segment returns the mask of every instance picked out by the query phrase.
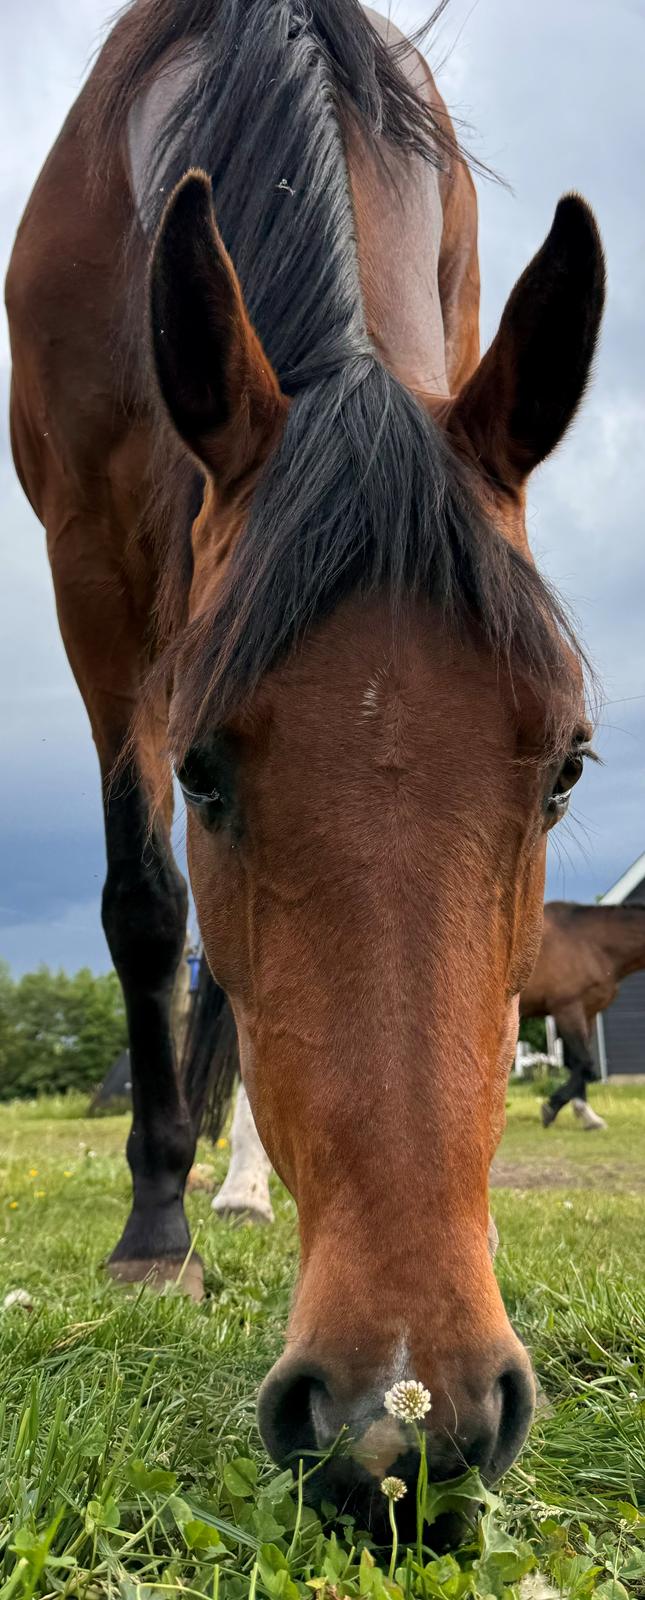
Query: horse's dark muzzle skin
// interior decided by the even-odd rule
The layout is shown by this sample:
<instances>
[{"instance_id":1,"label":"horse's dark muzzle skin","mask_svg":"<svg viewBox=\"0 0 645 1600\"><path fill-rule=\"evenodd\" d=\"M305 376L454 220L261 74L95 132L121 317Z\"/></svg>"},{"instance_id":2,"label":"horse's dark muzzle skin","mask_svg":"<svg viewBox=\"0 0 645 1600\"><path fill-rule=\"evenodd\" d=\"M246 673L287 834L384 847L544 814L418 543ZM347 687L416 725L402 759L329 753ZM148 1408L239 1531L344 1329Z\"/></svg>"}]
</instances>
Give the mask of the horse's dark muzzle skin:
<instances>
[{"instance_id":1,"label":"horse's dark muzzle skin","mask_svg":"<svg viewBox=\"0 0 645 1600\"><path fill-rule=\"evenodd\" d=\"M413 1428L386 1413L381 1390L340 1399L331 1371L294 1353L287 1353L273 1368L261 1388L258 1410L259 1427L268 1452L278 1464L295 1466L301 1456L307 1469L329 1450L333 1453L305 1483L309 1503L331 1502L339 1511L352 1510L361 1526L369 1528L374 1537L387 1536L387 1501L379 1485L386 1475L401 1477L408 1492L397 1505L397 1522L402 1538L414 1534L416 1483L420 1458ZM436 1403L425 1420L429 1479L436 1482L462 1475L470 1466L478 1468L485 1482L493 1483L510 1467L524 1443L534 1411L535 1390L529 1362L517 1345L484 1387L464 1380L459 1397L453 1384L446 1404ZM443 1543L452 1541L448 1525L440 1531ZM451 1415L452 1427L446 1425L446 1411ZM459 1537L456 1519L453 1534Z\"/></svg>"}]
</instances>

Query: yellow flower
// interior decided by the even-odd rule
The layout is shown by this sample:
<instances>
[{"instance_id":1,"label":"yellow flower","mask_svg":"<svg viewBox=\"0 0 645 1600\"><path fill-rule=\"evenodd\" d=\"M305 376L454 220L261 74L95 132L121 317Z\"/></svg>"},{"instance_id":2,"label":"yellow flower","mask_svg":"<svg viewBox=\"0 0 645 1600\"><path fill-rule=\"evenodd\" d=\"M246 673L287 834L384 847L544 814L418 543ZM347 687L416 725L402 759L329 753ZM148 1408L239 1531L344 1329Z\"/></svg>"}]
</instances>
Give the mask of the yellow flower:
<instances>
[{"instance_id":1,"label":"yellow flower","mask_svg":"<svg viewBox=\"0 0 645 1600\"><path fill-rule=\"evenodd\" d=\"M64 1170L63 1175L65 1178L69 1178L73 1175L71 1170L68 1169Z\"/></svg>"},{"instance_id":2,"label":"yellow flower","mask_svg":"<svg viewBox=\"0 0 645 1600\"><path fill-rule=\"evenodd\" d=\"M32 1167L29 1171L29 1176L33 1178L38 1175L38 1168Z\"/></svg>"},{"instance_id":3,"label":"yellow flower","mask_svg":"<svg viewBox=\"0 0 645 1600\"><path fill-rule=\"evenodd\" d=\"M45 1197L46 1191L42 1189L33 1191L35 1198L41 1198Z\"/></svg>"},{"instance_id":4,"label":"yellow flower","mask_svg":"<svg viewBox=\"0 0 645 1600\"><path fill-rule=\"evenodd\" d=\"M220 1137L217 1141L217 1149L223 1149L227 1148L229 1143L228 1138L224 1137Z\"/></svg>"},{"instance_id":5,"label":"yellow flower","mask_svg":"<svg viewBox=\"0 0 645 1600\"><path fill-rule=\"evenodd\" d=\"M9 1201L9 1209L17 1209L18 1205L18 1201L14 1200Z\"/></svg>"}]
</instances>

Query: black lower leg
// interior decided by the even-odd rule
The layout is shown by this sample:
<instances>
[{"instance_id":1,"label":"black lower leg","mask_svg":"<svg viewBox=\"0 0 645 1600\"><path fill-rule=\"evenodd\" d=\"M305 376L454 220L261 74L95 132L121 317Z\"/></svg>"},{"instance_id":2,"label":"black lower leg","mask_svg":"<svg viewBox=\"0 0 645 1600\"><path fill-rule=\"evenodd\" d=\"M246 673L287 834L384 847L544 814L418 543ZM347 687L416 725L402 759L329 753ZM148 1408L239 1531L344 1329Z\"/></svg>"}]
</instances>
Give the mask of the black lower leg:
<instances>
[{"instance_id":1,"label":"black lower leg","mask_svg":"<svg viewBox=\"0 0 645 1600\"><path fill-rule=\"evenodd\" d=\"M128 1022L134 1119L126 1148L133 1181L133 1208L111 1260L117 1262L184 1257L191 1243L183 1203L184 1184L194 1156L195 1138L192 1123L178 1082L171 1026L171 1007L174 978L182 955L187 909L187 888L174 862L166 834L156 827L150 833L147 797L138 774L130 767L107 789L105 807L108 870L103 899L103 923L111 954L123 988Z\"/></svg>"},{"instance_id":2,"label":"black lower leg","mask_svg":"<svg viewBox=\"0 0 645 1600\"><path fill-rule=\"evenodd\" d=\"M565 1065L569 1074L564 1084L555 1090L549 1100L549 1105L555 1114L574 1099L586 1099L586 1084L595 1077L593 1062L586 1040L579 1035L571 1034L563 1035Z\"/></svg>"}]
</instances>

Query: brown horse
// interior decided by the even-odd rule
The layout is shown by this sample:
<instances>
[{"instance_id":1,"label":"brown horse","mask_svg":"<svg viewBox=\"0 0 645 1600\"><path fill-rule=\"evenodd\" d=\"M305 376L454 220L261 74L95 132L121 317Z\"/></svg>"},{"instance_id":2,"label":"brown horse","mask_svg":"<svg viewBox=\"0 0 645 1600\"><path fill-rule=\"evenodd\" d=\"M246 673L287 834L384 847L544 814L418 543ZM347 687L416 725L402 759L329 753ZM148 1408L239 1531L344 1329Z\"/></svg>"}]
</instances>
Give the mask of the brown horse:
<instances>
[{"instance_id":1,"label":"brown horse","mask_svg":"<svg viewBox=\"0 0 645 1600\"><path fill-rule=\"evenodd\" d=\"M520 997L520 1016L527 1017L553 1015L564 1046L565 1063L569 1071L568 1080L542 1105L543 1126L549 1126L565 1104L572 1102L585 1127L590 1129L604 1126L603 1121L586 1104L587 1084L597 1077L590 1045L591 1029L596 1016L613 1002L620 984L629 974L645 968L645 905L637 903L621 906L590 906L564 902L550 902L545 907L544 929L537 964Z\"/></svg>"},{"instance_id":2,"label":"brown horse","mask_svg":"<svg viewBox=\"0 0 645 1600\"><path fill-rule=\"evenodd\" d=\"M355 1490L367 1516L384 1467L415 1471L407 1433L382 1407L392 1380L416 1377L431 1388L431 1470L441 1477L474 1462L491 1478L508 1467L526 1435L534 1397L529 1362L507 1319L487 1248L489 1162L500 1138L518 998L539 948L546 833L564 812L588 742L579 653L555 601L530 562L525 529L526 480L565 432L588 380L604 299L603 257L595 222L582 199L562 199L546 241L513 290L491 349L479 362L476 206L472 182L427 69L384 23L345 0L138 0L115 26L37 182L18 233L7 288L13 352L12 427L16 468L47 533L61 630L91 721L103 779L108 864L103 925L126 996L133 1077L132 1210L111 1262L120 1277L176 1276L190 1246L182 1195L194 1148L194 1123L175 1072L168 1011L184 934L186 891L170 853L171 759L187 798L189 864L206 954L236 1014L242 1070L262 1141L298 1204L302 1264L284 1354L261 1391L261 1431L275 1458L327 1447L346 1423L352 1448L310 1481L328 1499Z\"/></svg>"}]
</instances>

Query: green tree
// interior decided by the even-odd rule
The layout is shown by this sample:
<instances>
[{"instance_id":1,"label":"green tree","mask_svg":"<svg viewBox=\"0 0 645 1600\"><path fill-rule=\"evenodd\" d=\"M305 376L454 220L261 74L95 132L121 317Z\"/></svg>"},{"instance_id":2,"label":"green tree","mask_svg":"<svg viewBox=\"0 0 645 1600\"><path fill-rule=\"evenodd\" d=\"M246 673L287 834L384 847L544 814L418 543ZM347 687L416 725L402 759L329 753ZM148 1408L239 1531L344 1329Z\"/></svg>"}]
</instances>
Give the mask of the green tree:
<instances>
[{"instance_id":1,"label":"green tree","mask_svg":"<svg viewBox=\"0 0 645 1600\"><path fill-rule=\"evenodd\" d=\"M545 1018L536 1017L522 1019L520 1024L519 1037L528 1043L535 1052L546 1053L547 1047Z\"/></svg>"},{"instance_id":2,"label":"green tree","mask_svg":"<svg viewBox=\"0 0 645 1600\"><path fill-rule=\"evenodd\" d=\"M74 1062L77 1086L92 1086L101 1082L108 1068L127 1043L127 1033L122 990L115 971L97 978L89 969L81 969L69 983L66 1012L66 1021L70 1043L69 1052L70 1068Z\"/></svg>"},{"instance_id":3,"label":"green tree","mask_svg":"<svg viewBox=\"0 0 645 1600\"><path fill-rule=\"evenodd\" d=\"M73 976L43 967L13 982L5 965L0 970L0 1098L27 1097L43 1092L62 1092L69 1088L90 1089L99 1084L108 1068L128 1040L121 989L115 972L97 977L85 968Z\"/></svg>"}]
</instances>

